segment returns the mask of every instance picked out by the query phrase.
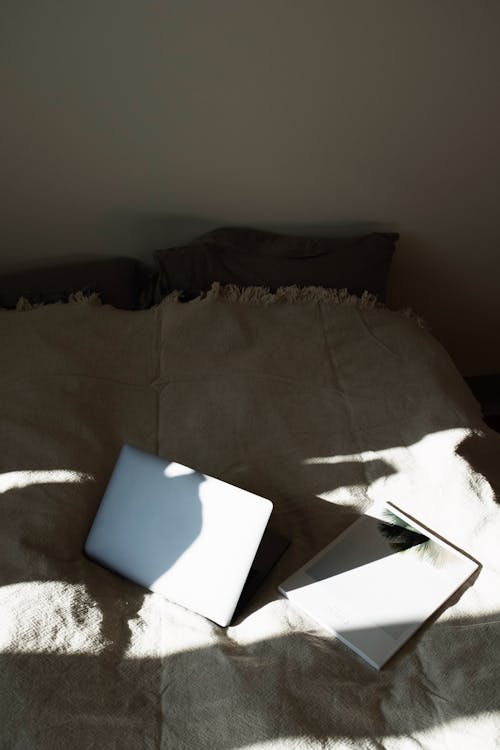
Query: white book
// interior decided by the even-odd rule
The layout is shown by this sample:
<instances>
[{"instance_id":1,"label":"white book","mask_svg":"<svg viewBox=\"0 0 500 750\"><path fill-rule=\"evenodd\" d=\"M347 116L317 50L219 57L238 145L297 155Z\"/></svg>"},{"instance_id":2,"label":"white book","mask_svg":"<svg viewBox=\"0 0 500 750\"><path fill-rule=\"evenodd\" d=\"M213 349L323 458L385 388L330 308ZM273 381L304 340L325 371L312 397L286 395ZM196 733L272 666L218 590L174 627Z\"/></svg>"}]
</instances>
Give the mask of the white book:
<instances>
[{"instance_id":1,"label":"white book","mask_svg":"<svg viewBox=\"0 0 500 750\"><path fill-rule=\"evenodd\" d=\"M395 652L414 634L416 630L460 588L480 566L477 562L418 523L391 503L386 503L379 518L366 515L359 518L310 561L278 587L281 592L376 669L380 669Z\"/></svg>"}]
</instances>

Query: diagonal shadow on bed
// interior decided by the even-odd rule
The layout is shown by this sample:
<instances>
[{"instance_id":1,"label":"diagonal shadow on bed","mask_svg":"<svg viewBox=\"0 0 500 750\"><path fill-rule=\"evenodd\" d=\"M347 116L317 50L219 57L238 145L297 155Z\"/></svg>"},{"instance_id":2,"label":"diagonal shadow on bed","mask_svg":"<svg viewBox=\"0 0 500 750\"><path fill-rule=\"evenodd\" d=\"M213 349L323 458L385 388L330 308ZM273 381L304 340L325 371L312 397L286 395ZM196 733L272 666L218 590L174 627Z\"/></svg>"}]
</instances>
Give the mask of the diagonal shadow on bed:
<instances>
[{"instance_id":1,"label":"diagonal shadow on bed","mask_svg":"<svg viewBox=\"0 0 500 750\"><path fill-rule=\"evenodd\" d=\"M14 568L4 566L2 572L2 585L7 586L21 582L51 580L84 585L90 599L94 601L102 614L101 637L108 644L120 645L122 652L126 654L130 640L129 624L138 614L148 593L145 589L85 557L82 552L87 533L93 520L92 507L95 507L95 488L85 483L89 478L84 472L73 472L73 482L51 489L52 482L69 472L54 471L32 472L30 492L28 506L34 508L22 534L22 549L43 562L43 573L38 564L31 568L38 571L30 576L22 562ZM364 467L348 461L332 465L300 466L294 478L301 485L300 473L306 477L305 484L317 494L301 492L293 498L273 497L275 507L270 524L281 534L292 541L293 556L286 553L246 605L238 613L234 623L239 622L260 607L278 598L277 585L329 542L359 515L359 511L349 504L340 505L321 499L320 493L334 490L337 486L363 484ZM159 578L181 554L201 529L201 506L198 499L193 507L194 519L190 535L173 549L164 550L163 564L155 567L154 578ZM4 508L23 506L23 486L3 492ZM370 476L374 479L388 476L394 471L386 462L377 459L369 462ZM64 503L55 502L40 517L33 502L39 492L41 503L53 494L55 499L64 492ZM307 509L306 517L300 521L300 535L294 527L297 522L296 513ZM87 495L93 499L91 504L83 505L82 501ZM79 505L78 512L71 516L67 514ZM47 537L47 517L50 525L50 535ZM185 481L181 476L168 481ZM293 541L300 536L300 542Z\"/></svg>"},{"instance_id":2,"label":"diagonal shadow on bed","mask_svg":"<svg viewBox=\"0 0 500 750\"><path fill-rule=\"evenodd\" d=\"M479 650L500 637L500 611L469 619L456 618L424 627L381 672L374 671L333 638L322 638L315 630L256 641L242 646L230 641L159 657L127 658L112 649L100 655L44 653L1 653L0 672L4 698L1 736L4 747L119 747L124 750L146 747L237 749L263 742L290 740L323 743L336 739L360 742L389 737L396 739L445 728L456 720L473 721L477 733L482 717L500 712L500 699L496 678L500 662L498 648L488 654L488 667L483 660L476 664L475 680L466 680L472 634Z\"/></svg>"},{"instance_id":3,"label":"diagonal shadow on bed","mask_svg":"<svg viewBox=\"0 0 500 750\"><path fill-rule=\"evenodd\" d=\"M58 580L83 585L103 616L101 635L106 646L99 655L15 652L0 655L0 668L8 707L2 733L5 740L23 724L26 747L48 747L56 735L61 747L77 734L83 745L93 742L102 747L158 747L163 740L165 747L212 747L228 750L266 741L307 736L324 743L329 737L365 740L376 735L404 736L428 730L459 718L474 718L483 712L500 710L500 705L494 685L498 657L499 613L474 619L439 622L422 630L380 674L372 671L336 641L313 630L240 645L213 625L210 638L216 645L174 653L164 657L127 658L132 627L148 596L141 588L85 560L80 552L67 558L53 543L47 559L55 558ZM292 558L286 553L262 588L239 617L239 624L261 607L277 605L276 585L351 522L358 511L350 505L339 506L318 497L299 493L285 505L277 503L276 528L293 537L294 522L301 525L300 544ZM319 493L339 486L346 476L362 485L358 467L336 463L304 466L300 469L308 474L307 485ZM79 534L82 547L89 521L88 512L75 519L78 525L71 533L73 550ZM471 637L478 648L474 680L464 680L464 670L469 668ZM370 476L385 477L394 470L383 461L373 461ZM29 579L18 570L4 577L4 585ZM28 524L23 542L37 542L37 526ZM299 512L303 505L314 519L309 530ZM71 491L81 500L82 485L74 485L66 498L71 508ZM61 540L68 515L52 519L61 525ZM247 699L244 707L234 697L243 691ZM325 693L333 698L325 704ZM53 578L47 568L47 581Z\"/></svg>"}]
</instances>

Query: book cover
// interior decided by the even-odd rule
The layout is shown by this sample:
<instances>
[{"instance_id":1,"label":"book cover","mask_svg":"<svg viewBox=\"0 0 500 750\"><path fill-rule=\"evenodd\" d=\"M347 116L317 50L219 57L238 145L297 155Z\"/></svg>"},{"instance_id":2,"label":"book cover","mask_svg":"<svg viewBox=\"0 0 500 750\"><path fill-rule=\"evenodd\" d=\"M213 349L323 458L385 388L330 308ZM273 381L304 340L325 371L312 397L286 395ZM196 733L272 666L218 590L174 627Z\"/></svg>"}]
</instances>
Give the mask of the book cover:
<instances>
[{"instance_id":1,"label":"book cover","mask_svg":"<svg viewBox=\"0 0 500 750\"><path fill-rule=\"evenodd\" d=\"M278 587L281 592L375 668L380 669L388 660L416 631L479 567L477 562L420 524L391 503L386 503L379 517L361 516L309 562Z\"/></svg>"}]
</instances>

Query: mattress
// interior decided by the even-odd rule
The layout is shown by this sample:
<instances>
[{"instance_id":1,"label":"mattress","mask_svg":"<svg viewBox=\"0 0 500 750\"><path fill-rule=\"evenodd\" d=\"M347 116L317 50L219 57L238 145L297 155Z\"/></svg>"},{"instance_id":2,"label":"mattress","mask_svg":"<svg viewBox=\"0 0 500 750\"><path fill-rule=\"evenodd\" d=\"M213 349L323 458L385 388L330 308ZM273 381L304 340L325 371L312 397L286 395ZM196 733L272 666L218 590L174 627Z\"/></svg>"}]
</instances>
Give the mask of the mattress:
<instances>
[{"instance_id":1,"label":"mattress","mask_svg":"<svg viewBox=\"0 0 500 750\"><path fill-rule=\"evenodd\" d=\"M497 687L500 664L499 437L483 424L479 408L445 351L415 318L387 310L370 300L318 290L282 290L276 295L216 286L204 298L181 304L174 294L148 310L128 311L101 304L94 298L22 311L1 311L0 436L0 746L8 748L220 748L448 748L496 748L500 731L500 702ZM225 629L98 566L83 555L83 545L122 443L130 443L272 499L272 525L291 540L290 547L234 623ZM329 542L357 516L386 498L478 560L482 568L473 583L458 594L378 673L279 594L276 586Z\"/></svg>"}]
</instances>

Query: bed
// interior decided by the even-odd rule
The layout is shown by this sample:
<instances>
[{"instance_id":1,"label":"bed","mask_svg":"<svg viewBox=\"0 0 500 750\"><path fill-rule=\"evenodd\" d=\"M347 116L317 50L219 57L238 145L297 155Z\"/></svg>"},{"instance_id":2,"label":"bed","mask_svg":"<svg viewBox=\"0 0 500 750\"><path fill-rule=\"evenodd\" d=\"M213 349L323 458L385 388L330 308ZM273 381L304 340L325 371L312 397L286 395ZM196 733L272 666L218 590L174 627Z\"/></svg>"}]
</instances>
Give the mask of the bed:
<instances>
[{"instance_id":1,"label":"bed","mask_svg":"<svg viewBox=\"0 0 500 750\"><path fill-rule=\"evenodd\" d=\"M446 352L413 314L389 310L370 293L356 295L331 288L289 285L274 290L216 283L190 301L157 283L155 304L130 303L132 310L105 303L91 292L71 295L69 303L34 305L25 301L0 313L1 368L0 493L0 747L18 750L45 748L195 749L270 748L473 748L496 748L500 734L500 674L499 437L482 422L480 409ZM81 550L122 443L127 443L189 465L273 500L272 526L291 540L290 547L231 626L224 629L86 560ZM448 603L380 672L376 672L278 594L276 586L378 500L389 499L481 562L480 574Z\"/></svg>"}]
</instances>

